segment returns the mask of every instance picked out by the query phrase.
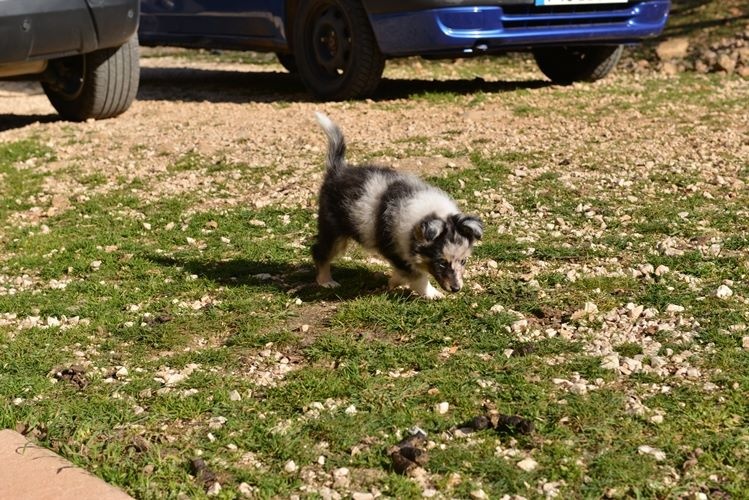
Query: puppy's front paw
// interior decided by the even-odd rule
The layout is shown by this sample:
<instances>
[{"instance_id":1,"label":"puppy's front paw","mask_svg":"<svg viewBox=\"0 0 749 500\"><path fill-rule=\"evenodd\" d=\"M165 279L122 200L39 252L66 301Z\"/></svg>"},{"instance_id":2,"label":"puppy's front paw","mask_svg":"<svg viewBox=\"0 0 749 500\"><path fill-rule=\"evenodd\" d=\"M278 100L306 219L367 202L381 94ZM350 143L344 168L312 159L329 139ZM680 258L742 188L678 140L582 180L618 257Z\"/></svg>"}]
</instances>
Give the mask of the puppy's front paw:
<instances>
[{"instance_id":1,"label":"puppy's front paw","mask_svg":"<svg viewBox=\"0 0 749 500\"><path fill-rule=\"evenodd\" d=\"M320 283L319 281L318 284L324 288L330 289L340 287L339 283L333 280L328 281Z\"/></svg>"},{"instance_id":2,"label":"puppy's front paw","mask_svg":"<svg viewBox=\"0 0 749 500\"><path fill-rule=\"evenodd\" d=\"M426 289L423 297L430 300L444 299L445 295L430 284Z\"/></svg>"}]
</instances>

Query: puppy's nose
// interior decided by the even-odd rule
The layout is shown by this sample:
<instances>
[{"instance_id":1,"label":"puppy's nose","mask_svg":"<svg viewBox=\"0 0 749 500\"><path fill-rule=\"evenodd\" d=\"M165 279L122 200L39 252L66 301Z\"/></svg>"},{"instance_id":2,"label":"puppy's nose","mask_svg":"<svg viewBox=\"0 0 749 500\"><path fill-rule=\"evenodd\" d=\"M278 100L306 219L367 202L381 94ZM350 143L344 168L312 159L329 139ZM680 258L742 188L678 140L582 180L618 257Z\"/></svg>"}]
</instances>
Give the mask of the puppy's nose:
<instances>
[{"instance_id":1,"label":"puppy's nose","mask_svg":"<svg viewBox=\"0 0 749 500\"><path fill-rule=\"evenodd\" d=\"M458 292L461 288L461 286L456 284L454 284L450 286L450 290L453 292Z\"/></svg>"}]
</instances>

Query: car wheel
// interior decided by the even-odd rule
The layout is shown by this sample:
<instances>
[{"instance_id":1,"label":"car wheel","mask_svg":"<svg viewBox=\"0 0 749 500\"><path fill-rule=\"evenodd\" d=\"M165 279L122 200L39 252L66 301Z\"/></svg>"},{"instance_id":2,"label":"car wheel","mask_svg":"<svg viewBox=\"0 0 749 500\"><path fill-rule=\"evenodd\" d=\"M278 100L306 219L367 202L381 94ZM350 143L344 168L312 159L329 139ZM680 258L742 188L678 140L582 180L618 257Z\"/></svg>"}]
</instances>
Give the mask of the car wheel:
<instances>
[{"instance_id":1,"label":"car wheel","mask_svg":"<svg viewBox=\"0 0 749 500\"><path fill-rule=\"evenodd\" d=\"M583 81L592 82L603 78L611 72L621 57L623 46L612 46L560 47L538 48L532 52L541 71L554 82L560 84L570 84L577 81Z\"/></svg>"},{"instance_id":2,"label":"car wheel","mask_svg":"<svg viewBox=\"0 0 749 500\"><path fill-rule=\"evenodd\" d=\"M379 49L365 11L358 0L308 0L303 3L296 18L293 39L294 55L301 79L311 92L317 97L328 100L342 100L367 96L374 92L382 76L385 60Z\"/></svg>"},{"instance_id":3,"label":"car wheel","mask_svg":"<svg viewBox=\"0 0 749 500\"><path fill-rule=\"evenodd\" d=\"M296 74L298 71L297 65L293 54L280 53L276 53L277 58L282 67L292 74Z\"/></svg>"},{"instance_id":4,"label":"car wheel","mask_svg":"<svg viewBox=\"0 0 749 500\"><path fill-rule=\"evenodd\" d=\"M99 50L87 54L51 60L43 77L42 86L51 103L63 118L74 121L82 121L90 118L101 119L117 116L127 110L135 98L139 82L139 50L137 38L135 36L120 47Z\"/></svg>"}]
</instances>

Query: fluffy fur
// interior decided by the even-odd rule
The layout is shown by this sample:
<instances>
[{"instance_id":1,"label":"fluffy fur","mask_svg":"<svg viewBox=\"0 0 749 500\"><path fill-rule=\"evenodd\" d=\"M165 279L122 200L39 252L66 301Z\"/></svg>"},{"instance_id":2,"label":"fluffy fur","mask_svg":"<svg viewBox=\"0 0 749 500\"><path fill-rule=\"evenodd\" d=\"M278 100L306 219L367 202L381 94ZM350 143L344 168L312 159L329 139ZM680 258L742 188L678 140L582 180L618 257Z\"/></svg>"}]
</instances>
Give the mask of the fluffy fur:
<instances>
[{"instance_id":1,"label":"fluffy fur","mask_svg":"<svg viewBox=\"0 0 749 500\"><path fill-rule=\"evenodd\" d=\"M443 297L442 293L431 285L428 277L432 275L443 290L455 293L462 288L465 262L470 255L475 241L482 237L483 229L480 219L474 216L462 214L454 202L446 193L414 176L398 172L390 168L372 165L350 166L345 163L345 140L339 128L325 115L316 112L317 119L328 137L327 170L319 195L318 234L312 252L317 270L317 282L324 287L339 286L331 277L330 263L346 249L351 238L370 251L378 253L390 262L394 270L390 283L391 287L406 285L421 296L431 299Z\"/></svg>"}]
</instances>

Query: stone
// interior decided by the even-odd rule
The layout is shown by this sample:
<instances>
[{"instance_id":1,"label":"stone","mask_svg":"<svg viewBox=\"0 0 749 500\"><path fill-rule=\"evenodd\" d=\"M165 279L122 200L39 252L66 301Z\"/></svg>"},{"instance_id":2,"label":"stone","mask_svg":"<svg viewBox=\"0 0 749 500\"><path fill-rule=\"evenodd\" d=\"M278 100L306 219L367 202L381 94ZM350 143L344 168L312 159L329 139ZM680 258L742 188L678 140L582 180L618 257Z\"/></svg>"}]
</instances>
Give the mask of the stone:
<instances>
[{"instance_id":1,"label":"stone","mask_svg":"<svg viewBox=\"0 0 749 500\"><path fill-rule=\"evenodd\" d=\"M524 459L517 463L517 466L524 471L530 472L536 469L538 465L536 461L529 457Z\"/></svg>"},{"instance_id":2,"label":"stone","mask_svg":"<svg viewBox=\"0 0 749 500\"><path fill-rule=\"evenodd\" d=\"M671 62L667 61L662 63L661 68L661 72L666 75L676 75L678 72L678 66ZM669 255L668 252L667 255Z\"/></svg>"},{"instance_id":3,"label":"stone","mask_svg":"<svg viewBox=\"0 0 749 500\"><path fill-rule=\"evenodd\" d=\"M435 405L435 412L441 415L446 414L449 410L449 403L447 402L440 402Z\"/></svg>"},{"instance_id":4,"label":"stone","mask_svg":"<svg viewBox=\"0 0 749 500\"><path fill-rule=\"evenodd\" d=\"M724 71L729 74L732 74L736 68L736 64L737 62L735 58L725 53L718 56L717 65L720 70Z\"/></svg>"},{"instance_id":5,"label":"stone","mask_svg":"<svg viewBox=\"0 0 749 500\"><path fill-rule=\"evenodd\" d=\"M716 296L719 298L724 299L732 296L733 292L731 288L730 288L726 285L721 285L716 291Z\"/></svg>"},{"instance_id":6,"label":"stone","mask_svg":"<svg viewBox=\"0 0 749 500\"><path fill-rule=\"evenodd\" d=\"M687 55L689 46L689 40L683 36L662 41L656 48L656 53L660 60L665 61L673 59L679 59L683 58Z\"/></svg>"},{"instance_id":7,"label":"stone","mask_svg":"<svg viewBox=\"0 0 749 500\"><path fill-rule=\"evenodd\" d=\"M209 488L206 492L206 495L210 497L219 495L221 491L221 484L218 482L214 482Z\"/></svg>"},{"instance_id":8,"label":"stone","mask_svg":"<svg viewBox=\"0 0 749 500\"><path fill-rule=\"evenodd\" d=\"M666 459L666 455L664 451L652 447L647 445L643 445L638 448L638 453L645 455L650 455L657 461L662 461Z\"/></svg>"}]
</instances>

